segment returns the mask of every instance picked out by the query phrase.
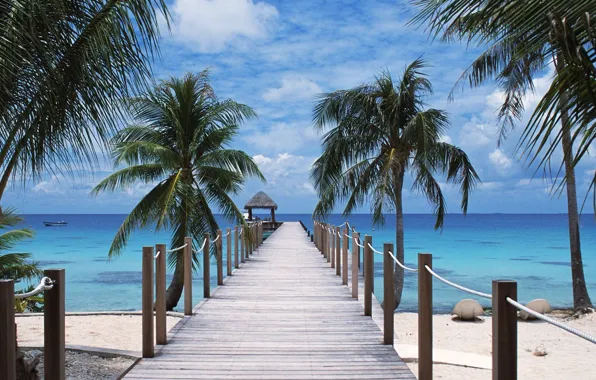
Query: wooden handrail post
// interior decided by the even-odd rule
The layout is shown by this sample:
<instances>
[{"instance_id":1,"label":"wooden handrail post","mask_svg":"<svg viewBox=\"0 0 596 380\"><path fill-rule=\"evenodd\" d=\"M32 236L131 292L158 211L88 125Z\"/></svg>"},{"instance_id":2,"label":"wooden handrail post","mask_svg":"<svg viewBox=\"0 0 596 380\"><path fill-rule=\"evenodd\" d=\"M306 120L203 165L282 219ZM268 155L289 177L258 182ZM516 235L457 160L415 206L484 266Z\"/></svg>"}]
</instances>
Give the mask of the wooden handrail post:
<instances>
[{"instance_id":1,"label":"wooden handrail post","mask_svg":"<svg viewBox=\"0 0 596 380\"><path fill-rule=\"evenodd\" d=\"M349 243L349 239L347 236L348 232L348 228L344 228L342 238L343 247L342 250L342 284L344 285L348 285L348 255Z\"/></svg>"},{"instance_id":2,"label":"wooden handrail post","mask_svg":"<svg viewBox=\"0 0 596 380\"><path fill-rule=\"evenodd\" d=\"M365 235L364 242L364 316L372 316L372 297L374 278L374 262L373 253L369 246L370 243L372 246L372 236Z\"/></svg>"},{"instance_id":3,"label":"wooden handrail post","mask_svg":"<svg viewBox=\"0 0 596 380\"><path fill-rule=\"evenodd\" d=\"M142 254L142 354L143 358L150 358L154 357L154 328L153 305L153 276L154 264L153 247L143 247ZM47 311L47 304L46 306L46 313Z\"/></svg>"},{"instance_id":4,"label":"wooden handrail post","mask_svg":"<svg viewBox=\"0 0 596 380\"><path fill-rule=\"evenodd\" d=\"M506 301L507 296L513 300L517 300L517 282L504 280L495 280L492 284L492 307L493 309L492 322L492 380L517 380L517 309Z\"/></svg>"},{"instance_id":5,"label":"wooden handrail post","mask_svg":"<svg viewBox=\"0 0 596 380\"><path fill-rule=\"evenodd\" d=\"M167 249L165 244L157 244L155 248L156 253L159 252L159 255L156 259L156 279L155 290L156 294L155 297L155 310L156 316L155 320L156 328L156 344L163 345L167 344L167 329L166 306L166 249Z\"/></svg>"},{"instance_id":6,"label":"wooden handrail post","mask_svg":"<svg viewBox=\"0 0 596 380\"><path fill-rule=\"evenodd\" d=\"M334 231L336 243L335 262L336 275L339 276L341 275L341 238L339 233L340 231L340 227L336 227Z\"/></svg>"},{"instance_id":7,"label":"wooden handrail post","mask_svg":"<svg viewBox=\"0 0 596 380\"><path fill-rule=\"evenodd\" d=\"M4 280L0 279L0 366L0 379L16 379L16 349L15 345L16 341L15 314L14 280Z\"/></svg>"},{"instance_id":8,"label":"wooden handrail post","mask_svg":"<svg viewBox=\"0 0 596 380\"><path fill-rule=\"evenodd\" d=\"M327 262L331 262L331 268L335 268L335 239L333 236L333 231L335 231L335 226L329 226L329 231L327 231L329 238L330 241L331 239L331 249L329 252L329 256L327 260Z\"/></svg>"},{"instance_id":9,"label":"wooden handrail post","mask_svg":"<svg viewBox=\"0 0 596 380\"><path fill-rule=\"evenodd\" d=\"M433 354L432 350L433 344L433 332L432 295L433 291L432 286L432 275L424 268L427 266L432 269L432 254L426 253L418 253L418 260L418 334L419 380L432 380L433 376Z\"/></svg>"},{"instance_id":10,"label":"wooden handrail post","mask_svg":"<svg viewBox=\"0 0 596 380\"><path fill-rule=\"evenodd\" d=\"M237 225L234 228L234 266L236 269L239 268L239 238L238 234L239 230Z\"/></svg>"},{"instance_id":11,"label":"wooden handrail post","mask_svg":"<svg viewBox=\"0 0 596 380\"><path fill-rule=\"evenodd\" d=\"M358 271L361 267L361 260L360 247L358 247L358 256L357 260L358 266ZM356 228L353 224L352 227L352 231L357 233ZM358 241L360 238L358 233L358 235Z\"/></svg>"},{"instance_id":12,"label":"wooden handrail post","mask_svg":"<svg viewBox=\"0 0 596 380\"><path fill-rule=\"evenodd\" d=\"M319 222L315 221L315 230L314 228L315 236L315 240L314 238L315 245L317 248L317 249L321 250L320 243L321 230L321 226Z\"/></svg>"},{"instance_id":13,"label":"wooden handrail post","mask_svg":"<svg viewBox=\"0 0 596 380\"><path fill-rule=\"evenodd\" d=\"M185 237L184 241L185 241L186 246L183 250L184 258L184 312L186 316L192 315L192 250L192 237Z\"/></svg>"},{"instance_id":14,"label":"wooden handrail post","mask_svg":"<svg viewBox=\"0 0 596 380\"><path fill-rule=\"evenodd\" d=\"M394 281L393 276L395 263L389 253L390 252L394 253L393 247L393 243L385 243L383 252L384 278L384 302L383 300L384 308L384 344L393 345L394 339Z\"/></svg>"},{"instance_id":15,"label":"wooden handrail post","mask_svg":"<svg viewBox=\"0 0 596 380\"><path fill-rule=\"evenodd\" d=\"M204 237L203 260L203 268L204 298L210 298L210 233L204 233Z\"/></svg>"},{"instance_id":16,"label":"wooden handrail post","mask_svg":"<svg viewBox=\"0 0 596 380\"><path fill-rule=\"evenodd\" d=\"M52 289L48 290L44 292L44 370L46 379L65 379L65 269L48 269L44 271L44 276L50 278L54 283ZM151 249L151 271L153 268L153 264L152 247L148 247ZM151 343L153 346L153 325L151 325ZM152 304L152 289L150 289L151 302ZM150 280L151 282L153 273L151 272ZM151 318L153 318L152 308L151 310Z\"/></svg>"},{"instance_id":17,"label":"wooden handrail post","mask_svg":"<svg viewBox=\"0 0 596 380\"><path fill-rule=\"evenodd\" d=\"M352 298L358 299L358 287L359 259L360 251L359 247L356 243L359 235L355 230L352 234Z\"/></svg>"},{"instance_id":18,"label":"wooden handrail post","mask_svg":"<svg viewBox=\"0 0 596 380\"><path fill-rule=\"evenodd\" d=\"M216 255L217 273L217 284L219 285L223 285L223 255L222 250L223 244L222 239L223 241L222 230L218 228L217 232L218 240L216 243L216 251L217 257Z\"/></svg>"},{"instance_id":19,"label":"wooden handrail post","mask_svg":"<svg viewBox=\"0 0 596 380\"><path fill-rule=\"evenodd\" d=\"M243 227L242 233L240 236L240 259L241 263L245 263L245 259L246 255L245 253L246 247L245 241L246 241L245 237L247 232L245 227Z\"/></svg>"},{"instance_id":20,"label":"wooden handrail post","mask_svg":"<svg viewBox=\"0 0 596 380\"><path fill-rule=\"evenodd\" d=\"M323 247L324 257L327 261L328 263L330 260L330 251L329 234L327 229L325 229L329 227L329 224L325 224L323 228L322 236L323 238Z\"/></svg>"},{"instance_id":21,"label":"wooden handrail post","mask_svg":"<svg viewBox=\"0 0 596 380\"><path fill-rule=\"evenodd\" d=\"M323 232L321 235L321 247L320 252L323 256L325 259L327 254L326 249L325 241L326 234Z\"/></svg>"},{"instance_id":22,"label":"wooden handrail post","mask_svg":"<svg viewBox=\"0 0 596 380\"><path fill-rule=\"evenodd\" d=\"M232 235L231 230L232 229L228 228L226 230L227 234L227 238L226 242L227 248L226 250L227 254L227 276L231 276L232 274L232 253L231 255L232 249L231 251L232 245Z\"/></svg>"}]
</instances>

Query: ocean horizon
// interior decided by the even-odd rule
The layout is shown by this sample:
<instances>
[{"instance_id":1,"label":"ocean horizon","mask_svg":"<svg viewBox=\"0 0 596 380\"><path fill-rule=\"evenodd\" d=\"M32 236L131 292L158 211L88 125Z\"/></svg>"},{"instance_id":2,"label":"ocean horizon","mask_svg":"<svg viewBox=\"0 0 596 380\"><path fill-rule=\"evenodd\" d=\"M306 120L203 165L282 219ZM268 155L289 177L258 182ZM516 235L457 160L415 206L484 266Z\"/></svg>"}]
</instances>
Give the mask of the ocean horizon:
<instances>
[{"instance_id":1,"label":"ocean horizon","mask_svg":"<svg viewBox=\"0 0 596 380\"><path fill-rule=\"evenodd\" d=\"M429 252L433 254L433 267L439 274L459 284L485 292L490 292L492 279L510 279L518 281L518 297L523 303L538 298L545 298L556 308L572 307L571 275L569 261L569 240L566 214L489 214L476 213L465 216L458 214L447 214L443 230L434 231L434 214L404 214L406 265L416 266L418 252ZM151 228L134 232L122 254L108 261L107 254L114 235L126 214L22 214L25 219L22 226L32 227L36 233L35 238L21 243L10 252L27 252L44 268L66 268L66 311L139 310L141 306L141 247L170 242L169 233L165 231L156 232ZM387 215L384 226L373 227L371 214L352 214L349 218L336 214L326 217L329 223L339 225L347 219L362 234L372 235L375 249L381 249L384 242L395 242L395 215ZM591 214L581 217L581 234L585 276L591 296L596 298L596 224ZM448 313L459 300L474 297L434 280L433 287L434 313ZM417 280L415 274L406 272L404 291L399 311L417 311ZM312 214L277 214L276 219L280 221L301 221L312 231ZM380 256L375 255L375 296L382 302L382 262ZM193 276L193 305L202 300L202 269ZM64 220L69 224L65 227L45 227L42 222ZM217 214L218 222L223 231L232 224ZM215 263L212 259L211 280L212 286L216 285ZM477 298L484 306L489 306L486 300ZM267 214L255 213L257 217L266 218ZM168 271L168 282L172 272L171 267Z\"/></svg>"}]
</instances>

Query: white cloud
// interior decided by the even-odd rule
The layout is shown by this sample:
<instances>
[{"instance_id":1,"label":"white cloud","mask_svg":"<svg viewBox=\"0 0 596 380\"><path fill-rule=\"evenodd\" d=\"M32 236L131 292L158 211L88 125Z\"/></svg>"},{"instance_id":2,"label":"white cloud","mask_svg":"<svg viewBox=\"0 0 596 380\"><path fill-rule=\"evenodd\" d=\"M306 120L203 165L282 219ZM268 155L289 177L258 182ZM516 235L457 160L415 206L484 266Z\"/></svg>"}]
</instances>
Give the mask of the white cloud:
<instances>
[{"instance_id":1,"label":"white cloud","mask_svg":"<svg viewBox=\"0 0 596 380\"><path fill-rule=\"evenodd\" d=\"M447 135L444 135L439 138L440 143L441 142L443 142L448 144L452 144L452 139L451 137Z\"/></svg>"},{"instance_id":2,"label":"white cloud","mask_svg":"<svg viewBox=\"0 0 596 380\"><path fill-rule=\"evenodd\" d=\"M315 193L314 188L309 180L309 174L311 166L314 161L314 157L309 157L294 155L286 152L281 153L276 156L267 156L260 154L253 156L253 160L257 163L261 171L264 175L267 181L268 192L272 194L296 195L299 194L311 195Z\"/></svg>"},{"instance_id":3,"label":"white cloud","mask_svg":"<svg viewBox=\"0 0 596 380\"><path fill-rule=\"evenodd\" d=\"M497 148L489 154L489 160L495 167L499 173L503 174L507 173L508 169L512 167L512 161L502 150Z\"/></svg>"},{"instance_id":4,"label":"white cloud","mask_svg":"<svg viewBox=\"0 0 596 380\"><path fill-rule=\"evenodd\" d=\"M496 145L497 137L497 129L494 125L480 122L478 119L474 118L472 120L464 125L460 131L459 136L459 141L461 146L467 148L478 148L490 145Z\"/></svg>"},{"instance_id":5,"label":"white cloud","mask_svg":"<svg viewBox=\"0 0 596 380\"><path fill-rule=\"evenodd\" d=\"M215 52L223 50L226 46L235 42L239 39L249 39L253 40L266 38L270 34L271 24L278 16L278 11L274 6L264 2L253 2L253 0L176 0L170 8L172 16L172 35L177 41L201 52Z\"/></svg>"},{"instance_id":6,"label":"white cloud","mask_svg":"<svg viewBox=\"0 0 596 380\"><path fill-rule=\"evenodd\" d=\"M503 182L495 181L487 181L489 182L484 182L478 185L481 190L491 191L492 190L497 190L503 188L504 185Z\"/></svg>"},{"instance_id":7,"label":"white cloud","mask_svg":"<svg viewBox=\"0 0 596 380\"><path fill-rule=\"evenodd\" d=\"M263 99L270 102L290 101L311 100L316 95L322 92L319 86L314 82L306 78L299 76L287 76L281 79L281 86L277 88L269 88L263 95Z\"/></svg>"},{"instance_id":8,"label":"white cloud","mask_svg":"<svg viewBox=\"0 0 596 380\"><path fill-rule=\"evenodd\" d=\"M319 144L319 138L310 126L305 127L304 124L295 124L279 123L273 125L264 132L258 131L244 137L244 140L250 144L262 149L275 152L294 152L310 144Z\"/></svg>"}]
</instances>

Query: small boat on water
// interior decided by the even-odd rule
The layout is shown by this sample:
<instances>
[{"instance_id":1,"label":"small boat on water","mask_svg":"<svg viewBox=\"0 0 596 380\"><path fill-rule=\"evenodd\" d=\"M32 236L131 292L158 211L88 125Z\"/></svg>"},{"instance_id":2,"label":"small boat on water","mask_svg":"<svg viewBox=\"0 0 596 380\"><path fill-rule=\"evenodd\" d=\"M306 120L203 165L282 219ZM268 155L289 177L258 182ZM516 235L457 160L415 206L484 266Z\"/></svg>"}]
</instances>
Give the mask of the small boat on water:
<instances>
[{"instance_id":1,"label":"small boat on water","mask_svg":"<svg viewBox=\"0 0 596 380\"><path fill-rule=\"evenodd\" d=\"M48 221L43 221L44 225L48 227L56 227L67 226L67 222L63 221L54 221L56 222Z\"/></svg>"}]
</instances>

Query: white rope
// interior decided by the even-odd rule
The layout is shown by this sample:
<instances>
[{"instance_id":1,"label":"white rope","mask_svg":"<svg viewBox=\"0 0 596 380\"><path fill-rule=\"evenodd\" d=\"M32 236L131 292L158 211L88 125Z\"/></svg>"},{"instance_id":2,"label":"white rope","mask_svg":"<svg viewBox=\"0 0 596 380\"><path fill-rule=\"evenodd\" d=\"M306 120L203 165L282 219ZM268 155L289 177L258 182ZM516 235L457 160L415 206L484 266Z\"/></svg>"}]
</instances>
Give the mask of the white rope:
<instances>
[{"instance_id":1,"label":"white rope","mask_svg":"<svg viewBox=\"0 0 596 380\"><path fill-rule=\"evenodd\" d=\"M372 247L370 243L368 243L368 245L372 251L378 254L383 255L383 252L379 251L378 251Z\"/></svg>"},{"instance_id":2,"label":"white rope","mask_svg":"<svg viewBox=\"0 0 596 380\"><path fill-rule=\"evenodd\" d=\"M418 269L414 268L410 268L406 266L397 260L395 256L393 255L391 251L388 251L389 254L397 264L405 270L407 270L413 272L418 272Z\"/></svg>"},{"instance_id":3,"label":"white rope","mask_svg":"<svg viewBox=\"0 0 596 380\"><path fill-rule=\"evenodd\" d=\"M204 247L205 247L207 239L205 238L201 247L197 250L196 251L193 247L193 251L198 254L199 252L203 251Z\"/></svg>"},{"instance_id":4,"label":"white rope","mask_svg":"<svg viewBox=\"0 0 596 380\"><path fill-rule=\"evenodd\" d=\"M590 342L596 344L596 337L590 335L586 333L572 327L566 325L560 322L528 308L515 301L508 297L506 299L510 304L519 309L537 318L549 323L566 331Z\"/></svg>"},{"instance_id":5,"label":"white rope","mask_svg":"<svg viewBox=\"0 0 596 380\"><path fill-rule=\"evenodd\" d=\"M243 232L243 227L242 227L239 232L239 236L241 236Z\"/></svg>"},{"instance_id":6,"label":"white rope","mask_svg":"<svg viewBox=\"0 0 596 380\"><path fill-rule=\"evenodd\" d=\"M482 297L490 299L492 299L492 295L490 294L484 293L470 289L454 283L450 281L445 279L437 274L430 268L426 265L425 266L425 267L430 274L434 276L434 277L447 284L460 290Z\"/></svg>"},{"instance_id":7,"label":"white rope","mask_svg":"<svg viewBox=\"0 0 596 380\"><path fill-rule=\"evenodd\" d=\"M226 234L226 235L223 236L226 237L230 234L230 232L229 230Z\"/></svg>"},{"instance_id":8,"label":"white rope","mask_svg":"<svg viewBox=\"0 0 596 380\"><path fill-rule=\"evenodd\" d=\"M178 251L184 248L189 244L187 243L185 244L184 245L174 249L167 250L166 252L169 253Z\"/></svg>"},{"instance_id":9,"label":"white rope","mask_svg":"<svg viewBox=\"0 0 596 380\"><path fill-rule=\"evenodd\" d=\"M344 234L345 237L349 239L353 238L352 237L346 234Z\"/></svg>"},{"instance_id":10,"label":"white rope","mask_svg":"<svg viewBox=\"0 0 596 380\"><path fill-rule=\"evenodd\" d=\"M220 235L217 235L217 236L213 241L214 244L220 237Z\"/></svg>"},{"instance_id":11,"label":"white rope","mask_svg":"<svg viewBox=\"0 0 596 380\"><path fill-rule=\"evenodd\" d=\"M157 251L157 252L154 257L154 259L157 259L161 253L161 251Z\"/></svg>"},{"instance_id":12,"label":"white rope","mask_svg":"<svg viewBox=\"0 0 596 380\"><path fill-rule=\"evenodd\" d=\"M14 297L20 299L30 297L38 294L46 290L49 290L53 288L53 286L54 282L48 277L43 277L40 281L40 282L32 291L25 293L15 294Z\"/></svg>"},{"instance_id":13,"label":"white rope","mask_svg":"<svg viewBox=\"0 0 596 380\"><path fill-rule=\"evenodd\" d=\"M364 248L364 245L360 245L357 240L354 240L354 242L358 247L363 248Z\"/></svg>"}]
</instances>

